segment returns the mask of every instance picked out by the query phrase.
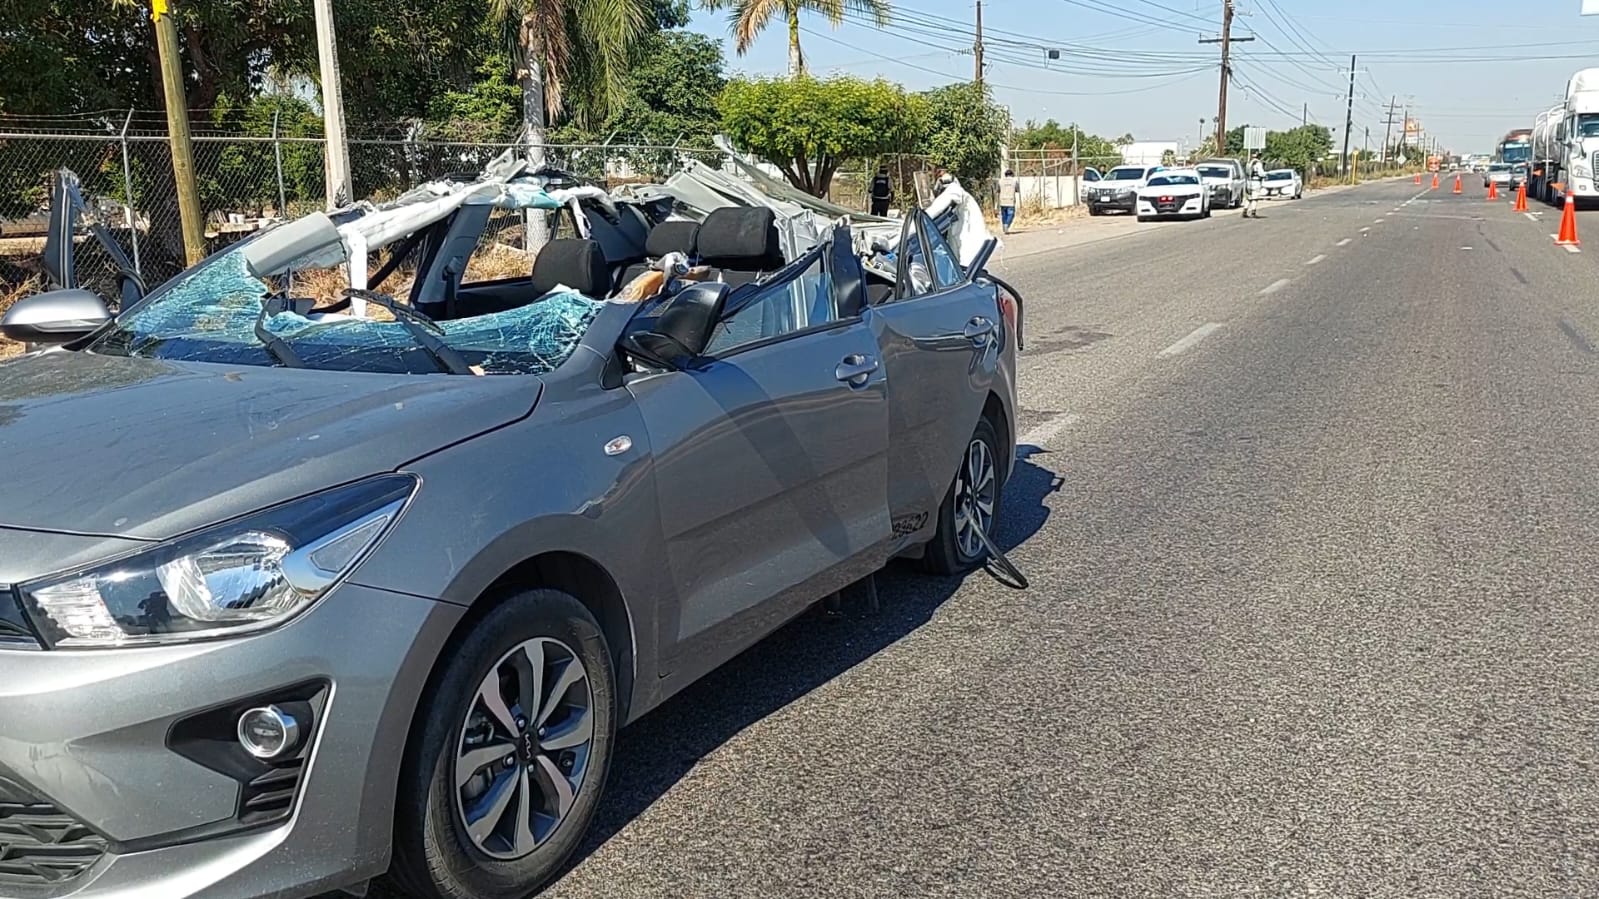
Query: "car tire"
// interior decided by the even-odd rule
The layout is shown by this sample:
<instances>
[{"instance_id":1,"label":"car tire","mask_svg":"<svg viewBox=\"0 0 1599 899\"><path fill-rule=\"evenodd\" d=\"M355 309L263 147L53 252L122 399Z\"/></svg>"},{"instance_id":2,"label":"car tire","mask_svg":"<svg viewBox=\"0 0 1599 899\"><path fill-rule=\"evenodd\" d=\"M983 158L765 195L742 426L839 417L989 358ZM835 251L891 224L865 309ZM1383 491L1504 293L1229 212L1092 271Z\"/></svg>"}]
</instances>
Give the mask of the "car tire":
<instances>
[{"instance_id":1,"label":"car tire","mask_svg":"<svg viewBox=\"0 0 1599 899\"><path fill-rule=\"evenodd\" d=\"M972 570L984 561L988 551L979 543L972 551L973 539L963 528L965 521L957 515L965 508L972 508L971 473L976 466L985 466L991 480L978 476L979 486L975 494L989 506L986 525L982 525L984 534L992 534L1003 497L1004 475L999 438L987 417L980 419L938 511L937 529L921 560L924 570L937 575L959 575ZM974 462L974 454L978 454L987 462Z\"/></svg>"},{"instance_id":2,"label":"car tire","mask_svg":"<svg viewBox=\"0 0 1599 899\"><path fill-rule=\"evenodd\" d=\"M397 791L393 859L387 879L403 894L426 899L492 899L533 894L558 872L585 836L607 779L616 733L616 680L607 643L591 612L572 596L555 590L533 589L506 595L446 654L416 710ZM467 790L486 784L477 798L497 821L476 836L467 829ZM530 671L537 663L543 676L535 689L543 695L573 676L563 695L513 701L524 671ZM462 779L458 773L479 765L482 754L499 743L505 760L482 762L478 772ZM490 677L498 678L498 714L484 701ZM541 746L538 722L554 720L552 747ZM496 785L514 794L496 813L490 796ZM514 737L498 722L508 714L522 731ZM542 811L547 829L540 837L532 809ZM531 836L533 849L525 851L514 840ZM575 788L570 779L574 764L582 766ZM555 778L566 780L566 792L557 788ZM566 814L547 815L564 803ZM527 715L524 704L538 707Z\"/></svg>"}]
</instances>

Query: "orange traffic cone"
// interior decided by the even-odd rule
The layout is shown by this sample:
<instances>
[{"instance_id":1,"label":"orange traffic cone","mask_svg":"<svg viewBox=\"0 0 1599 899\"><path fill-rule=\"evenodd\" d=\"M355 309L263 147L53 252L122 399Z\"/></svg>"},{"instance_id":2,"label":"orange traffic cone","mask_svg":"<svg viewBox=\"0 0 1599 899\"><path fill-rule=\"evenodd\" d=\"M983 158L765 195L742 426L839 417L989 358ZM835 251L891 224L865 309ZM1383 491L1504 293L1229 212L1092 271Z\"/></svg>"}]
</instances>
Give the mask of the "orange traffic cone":
<instances>
[{"instance_id":1,"label":"orange traffic cone","mask_svg":"<svg viewBox=\"0 0 1599 899\"><path fill-rule=\"evenodd\" d=\"M1461 176L1457 174L1452 192L1455 194L1462 194L1462 183Z\"/></svg>"},{"instance_id":2,"label":"orange traffic cone","mask_svg":"<svg viewBox=\"0 0 1599 899\"><path fill-rule=\"evenodd\" d=\"M1438 173L1434 172L1431 183L1431 189L1437 190L1440 185L1439 181L1439 177Z\"/></svg>"},{"instance_id":3,"label":"orange traffic cone","mask_svg":"<svg viewBox=\"0 0 1599 899\"><path fill-rule=\"evenodd\" d=\"M1490 180L1488 188L1487 199L1490 201L1494 201L1499 198L1497 193L1496 182Z\"/></svg>"},{"instance_id":4,"label":"orange traffic cone","mask_svg":"<svg viewBox=\"0 0 1599 899\"><path fill-rule=\"evenodd\" d=\"M1518 188L1513 211L1518 212L1526 212L1528 208L1526 196L1526 184L1522 183Z\"/></svg>"},{"instance_id":5,"label":"orange traffic cone","mask_svg":"<svg viewBox=\"0 0 1599 899\"><path fill-rule=\"evenodd\" d=\"M1414 177L1414 184L1419 186L1422 182L1420 172L1417 172Z\"/></svg>"},{"instance_id":6,"label":"orange traffic cone","mask_svg":"<svg viewBox=\"0 0 1599 899\"><path fill-rule=\"evenodd\" d=\"M1567 193L1561 223L1556 243L1565 246L1575 246L1579 244L1576 225L1575 206L1575 198L1573 194Z\"/></svg>"}]
</instances>

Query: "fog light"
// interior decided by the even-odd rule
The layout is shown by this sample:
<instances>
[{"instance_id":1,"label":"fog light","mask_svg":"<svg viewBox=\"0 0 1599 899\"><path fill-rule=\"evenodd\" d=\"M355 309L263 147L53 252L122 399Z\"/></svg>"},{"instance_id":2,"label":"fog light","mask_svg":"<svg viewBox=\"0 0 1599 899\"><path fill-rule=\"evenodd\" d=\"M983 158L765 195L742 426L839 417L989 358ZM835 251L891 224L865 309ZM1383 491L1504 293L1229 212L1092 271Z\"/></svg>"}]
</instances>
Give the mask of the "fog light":
<instances>
[{"instance_id":1,"label":"fog light","mask_svg":"<svg viewBox=\"0 0 1599 899\"><path fill-rule=\"evenodd\" d=\"M242 747L254 757L264 760L276 759L291 753L299 747L302 731L301 722L296 716L275 704L250 709L240 716L237 727L237 737Z\"/></svg>"}]
</instances>

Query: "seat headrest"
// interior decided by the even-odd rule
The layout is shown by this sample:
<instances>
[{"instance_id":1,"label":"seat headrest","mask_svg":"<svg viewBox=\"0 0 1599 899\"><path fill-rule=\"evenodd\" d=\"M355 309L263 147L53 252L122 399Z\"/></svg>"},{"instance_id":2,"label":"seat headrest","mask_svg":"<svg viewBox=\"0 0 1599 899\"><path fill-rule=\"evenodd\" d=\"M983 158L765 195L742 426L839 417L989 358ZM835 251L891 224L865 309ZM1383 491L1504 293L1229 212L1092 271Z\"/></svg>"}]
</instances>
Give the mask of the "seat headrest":
<instances>
[{"instance_id":1,"label":"seat headrest","mask_svg":"<svg viewBox=\"0 0 1599 899\"><path fill-rule=\"evenodd\" d=\"M550 241L540 250L533 264L531 283L540 296L562 284L595 299L605 298L611 291L611 277L603 251L597 242L584 239L558 239Z\"/></svg>"},{"instance_id":2,"label":"seat headrest","mask_svg":"<svg viewBox=\"0 0 1599 899\"><path fill-rule=\"evenodd\" d=\"M723 207L710 212L698 229L697 250L702 262L719 268L741 270L773 270L783 265L774 211L765 207Z\"/></svg>"},{"instance_id":3,"label":"seat headrest","mask_svg":"<svg viewBox=\"0 0 1599 899\"><path fill-rule=\"evenodd\" d=\"M650 230L645 245L646 254L651 257L659 258L678 251L692 258L696 252L697 238L701 225L696 221L666 221L656 225Z\"/></svg>"}]
</instances>

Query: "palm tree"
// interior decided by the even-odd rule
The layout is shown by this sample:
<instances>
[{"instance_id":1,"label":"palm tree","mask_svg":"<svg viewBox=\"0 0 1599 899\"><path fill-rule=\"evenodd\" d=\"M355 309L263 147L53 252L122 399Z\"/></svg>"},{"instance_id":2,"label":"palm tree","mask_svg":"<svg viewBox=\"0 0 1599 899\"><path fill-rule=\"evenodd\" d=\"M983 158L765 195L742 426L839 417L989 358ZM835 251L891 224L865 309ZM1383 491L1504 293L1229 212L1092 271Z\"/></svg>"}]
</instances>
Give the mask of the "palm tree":
<instances>
[{"instance_id":1,"label":"palm tree","mask_svg":"<svg viewBox=\"0 0 1599 899\"><path fill-rule=\"evenodd\" d=\"M523 100L523 123L521 139L529 162L535 170L547 162L545 149L549 124L566 111L569 92L580 94L580 119L595 105L609 108L621 102L624 89L624 76L632 47L645 32L654 12L651 0L490 0L490 13L509 29L514 27L517 58L515 68ZM529 210L525 217L526 248L531 252L543 246L550 233L545 215Z\"/></svg>"},{"instance_id":2,"label":"palm tree","mask_svg":"<svg viewBox=\"0 0 1599 899\"><path fill-rule=\"evenodd\" d=\"M490 0L491 14L509 28L514 28L517 56L515 68L523 99L523 142L535 167L545 162L544 145L549 124L566 111L570 94L578 94L578 113L583 117L595 106L606 108L621 102L629 54L650 23L654 12L651 0Z\"/></svg>"},{"instance_id":3,"label":"palm tree","mask_svg":"<svg viewBox=\"0 0 1599 899\"><path fill-rule=\"evenodd\" d=\"M709 10L730 9L730 29L735 39L735 50L740 55L745 54L760 32L779 14L787 22L789 33L789 74L794 77L805 73L805 64L799 41L801 12L814 12L825 16L834 27L841 25L847 11L869 14L879 28L888 24L891 10L889 0L703 0L703 7Z\"/></svg>"}]
</instances>

